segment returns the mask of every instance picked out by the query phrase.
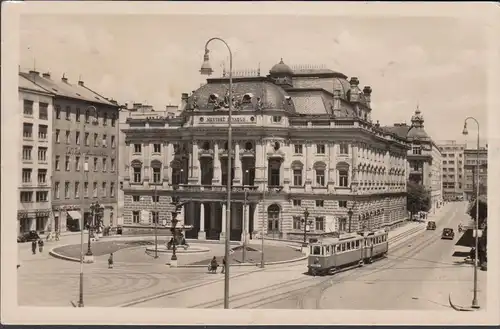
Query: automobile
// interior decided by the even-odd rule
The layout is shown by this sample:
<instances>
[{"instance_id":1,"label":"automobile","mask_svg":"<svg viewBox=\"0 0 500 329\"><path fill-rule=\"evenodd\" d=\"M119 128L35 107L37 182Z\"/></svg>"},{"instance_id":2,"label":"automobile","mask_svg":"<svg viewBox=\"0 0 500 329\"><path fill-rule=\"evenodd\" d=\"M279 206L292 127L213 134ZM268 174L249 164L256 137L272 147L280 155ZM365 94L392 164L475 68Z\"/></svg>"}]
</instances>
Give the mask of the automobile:
<instances>
[{"instance_id":1,"label":"automobile","mask_svg":"<svg viewBox=\"0 0 500 329\"><path fill-rule=\"evenodd\" d=\"M436 223L433 221L429 221L427 224L427 230L436 230Z\"/></svg>"},{"instance_id":2,"label":"automobile","mask_svg":"<svg viewBox=\"0 0 500 329\"><path fill-rule=\"evenodd\" d=\"M441 240L442 239L448 239L453 240L455 235L454 230L451 228L444 228L442 232Z\"/></svg>"},{"instance_id":3,"label":"automobile","mask_svg":"<svg viewBox=\"0 0 500 329\"><path fill-rule=\"evenodd\" d=\"M40 237L37 233L38 232L31 230L33 231L26 232L22 234L17 237L17 242L21 242L19 243L26 242L35 241L41 238Z\"/></svg>"}]
</instances>

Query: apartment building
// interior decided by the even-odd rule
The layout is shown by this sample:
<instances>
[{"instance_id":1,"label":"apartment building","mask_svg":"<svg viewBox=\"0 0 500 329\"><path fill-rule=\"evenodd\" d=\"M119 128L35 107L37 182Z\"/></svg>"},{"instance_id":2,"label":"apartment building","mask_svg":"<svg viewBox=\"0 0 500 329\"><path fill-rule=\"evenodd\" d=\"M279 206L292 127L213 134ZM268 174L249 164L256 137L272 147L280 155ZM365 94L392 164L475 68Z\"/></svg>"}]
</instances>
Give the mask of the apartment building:
<instances>
[{"instance_id":1,"label":"apartment building","mask_svg":"<svg viewBox=\"0 0 500 329\"><path fill-rule=\"evenodd\" d=\"M18 78L19 82L19 108L22 120L22 136L19 147L22 151L21 158L20 177L18 187L18 234L34 230L41 232L49 230L54 226L51 220L51 196L50 192L52 164L51 160L52 150L52 133L53 95L19 74Z\"/></svg>"},{"instance_id":2,"label":"apartment building","mask_svg":"<svg viewBox=\"0 0 500 329\"><path fill-rule=\"evenodd\" d=\"M464 151L466 148L466 144L451 140L437 142L442 155L442 159L443 171L442 175L443 181L443 196L445 200L457 200L463 198L464 188Z\"/></svg>"},{"instance_id":3,"label":"apartment building","mask_svg":"<svg viewBox=\"0 0 500 329\"><path fill-rule=\"evenodd\" d=\"M464 149L464 169L465 173L464 182L464 197L466 200L470 200L474 198L476 194L476 186L479 186L479 193L482 195L487 193L488 164L488 151L487 147L480 147L479 152L479 159L478 158L478 149ZM477 164L479 160L479 183L477 185Z\"/></svg>"},{"instance_id":4,"label":"apartment building","mask_svg":"<svg viewBox=\"0 0 500 329\"><path fill-rule=\"evenodd\" d=\"M81 215L89 216L90 204L98 201L104 208L103 226L116 225L116 220L118 173L118 113L120 108L116 102L108 99L86 86L82 80L72 84L64 75L61 79L55 79L48 73L41 74L35 70L28 73L19 73L24 77L43 89L53 94L52 137L52 209L54 225L54 229L61 231L69 230L73 231L80 230Z\"/></svg>"}]
</instances>

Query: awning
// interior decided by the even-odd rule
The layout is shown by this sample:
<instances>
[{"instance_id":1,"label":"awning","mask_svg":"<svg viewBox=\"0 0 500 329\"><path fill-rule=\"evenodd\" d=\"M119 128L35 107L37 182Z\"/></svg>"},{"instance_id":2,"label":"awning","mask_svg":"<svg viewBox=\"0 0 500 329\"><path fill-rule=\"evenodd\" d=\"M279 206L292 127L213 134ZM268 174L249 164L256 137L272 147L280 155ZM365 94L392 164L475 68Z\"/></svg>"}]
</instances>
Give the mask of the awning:
<instances>
[{"instance_id":1,"label":"awning","mask_svg":"<svg viewBox=\"0 0 500 329\"><path fill-rule=\"evenodd\" d=\"M70 216L70 217L76 220L77 220L81 219L81 215L80 212L76 211L69 211L67 212Z\"/></svg>"},{"instance_id":2,"label":"awning","mask_svg":"<svg viewBox=\"0 0 500 329\"><path fill-rule=\"evenodd\" d=\"M469 247L473 247L475 244L475 239L473 236L473 229L467 229L459 239L455 245L458 246Z\"/></svg>"}]
</instances>

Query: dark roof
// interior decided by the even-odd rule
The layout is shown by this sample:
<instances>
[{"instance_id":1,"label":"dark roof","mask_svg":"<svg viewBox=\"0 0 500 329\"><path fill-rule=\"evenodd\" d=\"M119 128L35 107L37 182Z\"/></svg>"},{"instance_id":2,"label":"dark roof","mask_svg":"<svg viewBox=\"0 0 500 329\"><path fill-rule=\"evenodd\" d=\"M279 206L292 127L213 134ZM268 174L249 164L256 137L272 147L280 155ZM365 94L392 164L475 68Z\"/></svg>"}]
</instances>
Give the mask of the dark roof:
<instances>
[{"instance_id":1,"label":"dark roof","mask_svg":"<svg viewBox=\"0 0 500 329\"><path fill-rule=\"evenodd\" d=\"M42 88L34 83L30 80L29 80L25 77L21 75L19 75L19 86L17 87L24 89L34 91L40 93L49 94L47 95L52 95L54 94L50 92L43 88Z\"/></svg>"},{"instance_id":2,"label":"dark roof","mask_svg":"<svg viewBox=\"0 0 500 329\"><path fill-rule=\"evenodd\" d=\"M30 81L38 86L55 95L58 96L71 98L89 102L112 106L118 106L108 100L107 100L102 96L89 88L78 84L72 84L67 81L59 80L41 76L37 73L29 73L21 72L18 74Z\"/></svg>"},{"instance_id":3,"label":"dark roof","mask_svg":"<svg viewBox=\"0 0 500 329\"><path fill-rule=\"evenodd\" d=\"M393 133L402 138L406 139L408 134L408 131L410 128L411 127L405 124L397 124L393 126L385 126L381 128L391 133Z\"/></svg>"},{"instance_id":4,"label":"dark roof","mask_svg":"<svg viewBox=\"0 0 500 329\"><path fill-rule=\"evenodd\" d=\"M291 75L293 74L293 70L287 65L283 62L283 59L281 59L279 63L274 65L270 70L269 73L272 75L282 75L284 74Z\"/></svg>"}]
</instances>

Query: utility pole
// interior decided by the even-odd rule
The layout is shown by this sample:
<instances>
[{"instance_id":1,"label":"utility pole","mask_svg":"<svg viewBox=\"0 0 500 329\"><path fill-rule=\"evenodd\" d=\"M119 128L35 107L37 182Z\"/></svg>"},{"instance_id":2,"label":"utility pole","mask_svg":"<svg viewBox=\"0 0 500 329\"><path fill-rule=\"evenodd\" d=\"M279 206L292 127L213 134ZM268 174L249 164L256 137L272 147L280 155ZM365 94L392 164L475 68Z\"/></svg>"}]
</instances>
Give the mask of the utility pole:
<instances>
[{"instance_id":1,"label":"utility pole","mask_svg":"<svg viewBox=\"0 0 500 329\"><path fill-rule=\"evenodd\" d=\"M242 259L242 263L244 263L246 258L247 234L247 219L248 221L247 214L247 189L248 188L244 187L244 198L243 217L243 225L242 229L243 235L243 242Z\"/></svg>"},{"instance_id":2,"label":"utility pole","mask_svg":"<svg viewBox=\"0 0 500 329\"><path fill-rule=\"evenodd\" d=\"M157 259L158 257L158 243L157 226L157 222L159 218L159 215L157 211L157 186L155 181L154 190L154 197L153 203L154 201L154 212L155 216L153 216L154 224L155 244L155 254L154 258Z\"/></svg>"}]
</instances>

